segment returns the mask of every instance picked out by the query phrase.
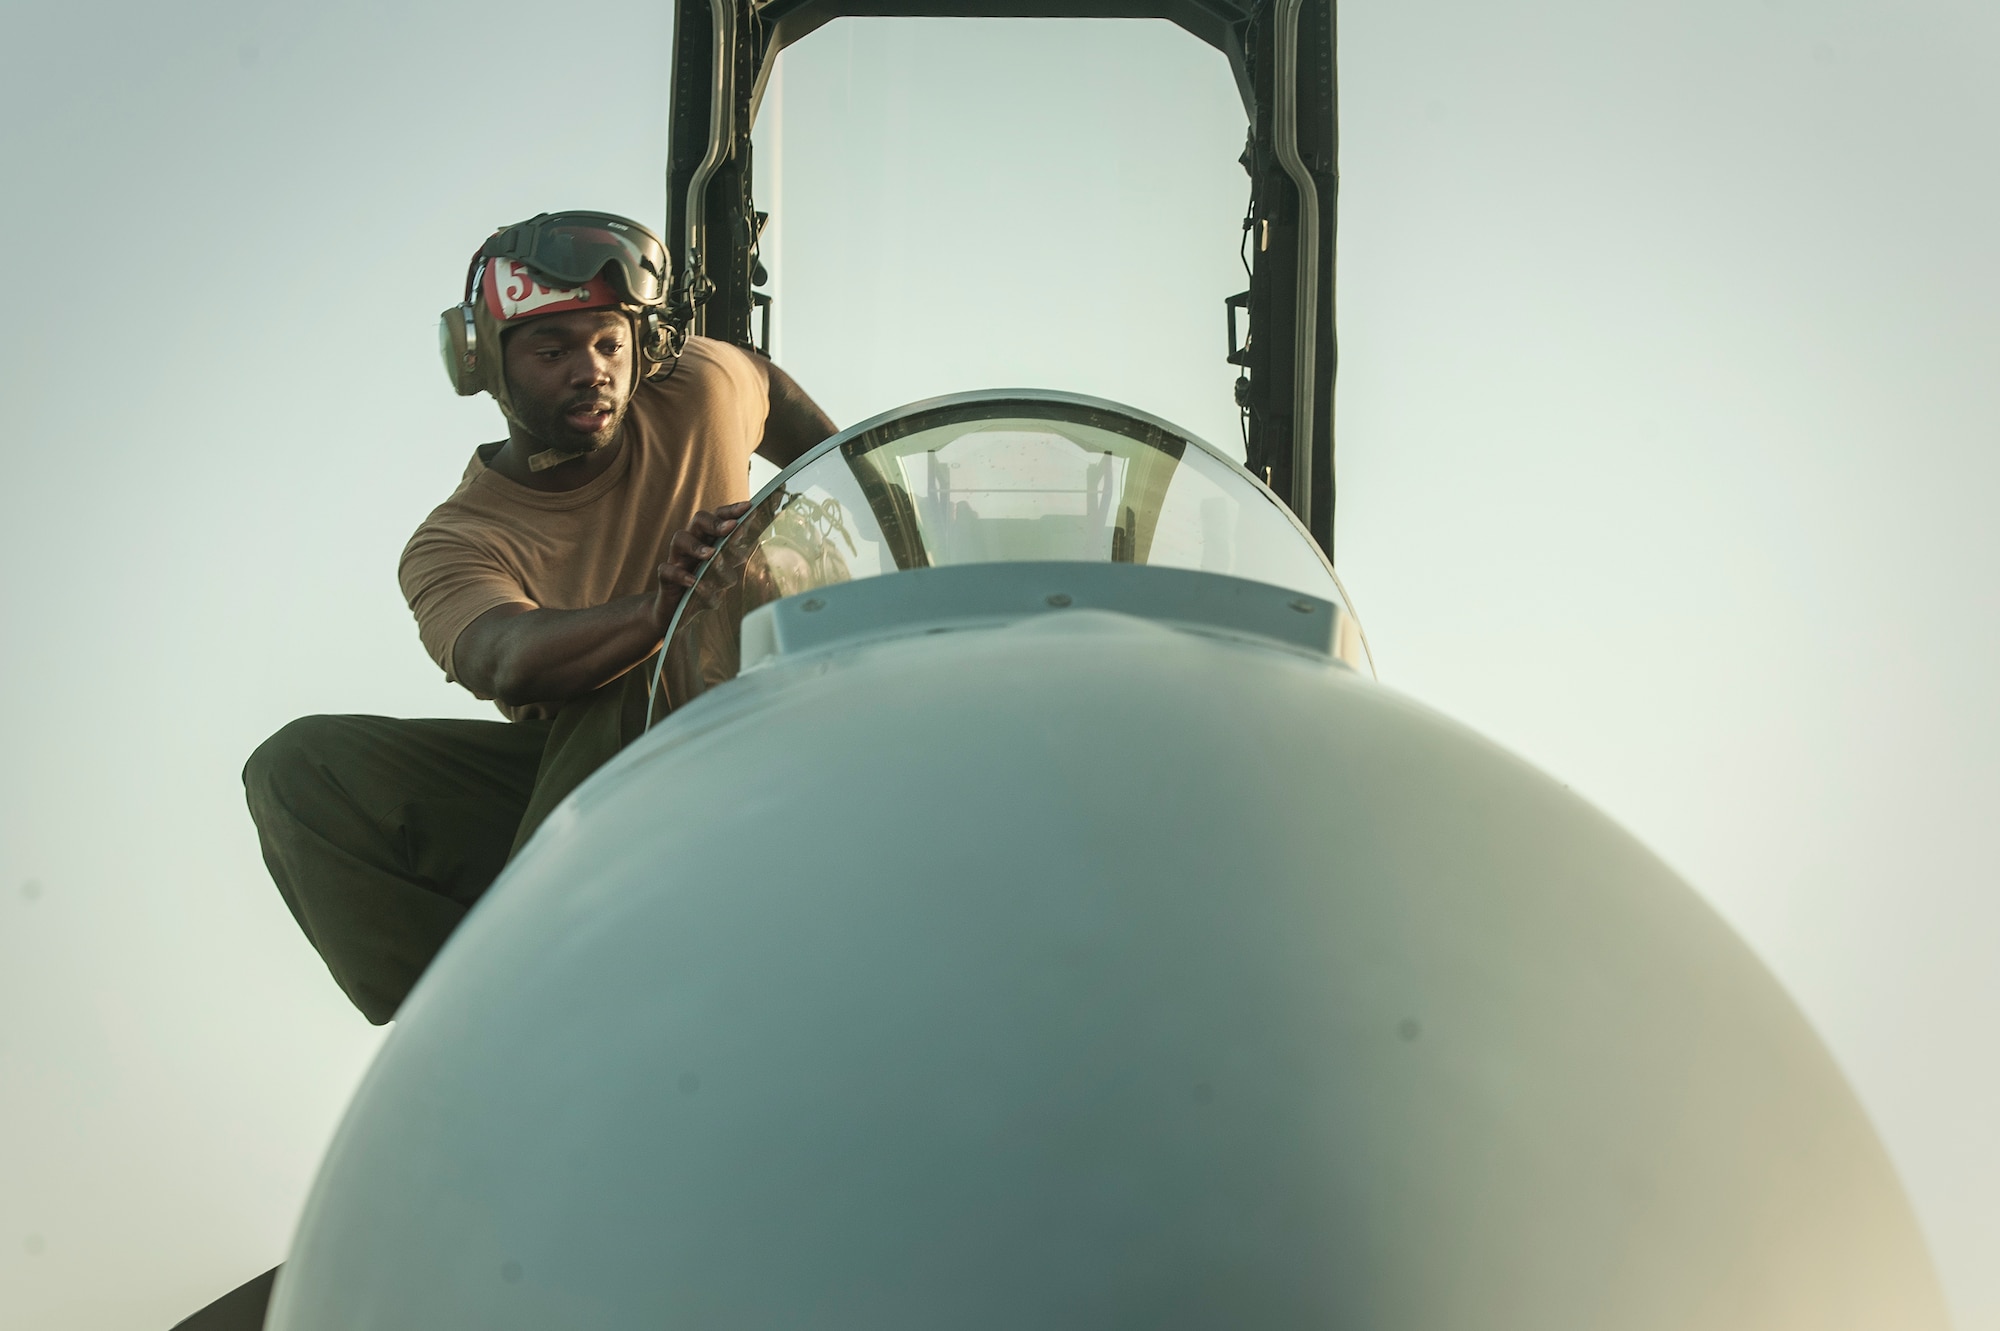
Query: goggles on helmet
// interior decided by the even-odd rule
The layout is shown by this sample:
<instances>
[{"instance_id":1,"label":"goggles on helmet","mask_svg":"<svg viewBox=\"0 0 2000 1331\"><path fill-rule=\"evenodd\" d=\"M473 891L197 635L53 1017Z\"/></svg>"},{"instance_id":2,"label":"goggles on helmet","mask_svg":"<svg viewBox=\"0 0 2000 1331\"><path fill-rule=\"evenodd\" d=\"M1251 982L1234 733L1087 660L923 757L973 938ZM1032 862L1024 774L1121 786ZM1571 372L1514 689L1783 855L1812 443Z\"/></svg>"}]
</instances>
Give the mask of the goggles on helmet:
<instances>
[{"instance_id":1,"label":"goggles on helmet","mask_svg":"<svg viewBox=\"0 0 2000 1331\"><path fill-rule=\"evenodd\" d=\"M627 303L649 307L665 303L671 263L662 242L649 230L633 220L606 213L577 211L540 215L498 231L485 242L478 254L487 259L518 260L553 284L580 288L602 275Z\"/></svg>"}]
</instances>

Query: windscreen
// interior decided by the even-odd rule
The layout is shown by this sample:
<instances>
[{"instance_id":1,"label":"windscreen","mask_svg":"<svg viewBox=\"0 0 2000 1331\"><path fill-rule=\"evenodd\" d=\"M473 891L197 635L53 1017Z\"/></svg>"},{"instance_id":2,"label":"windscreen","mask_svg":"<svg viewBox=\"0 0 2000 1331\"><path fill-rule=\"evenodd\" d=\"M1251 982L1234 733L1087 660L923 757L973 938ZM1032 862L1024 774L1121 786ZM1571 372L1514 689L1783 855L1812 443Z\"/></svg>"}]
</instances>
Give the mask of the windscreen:
<instances>
[{"instance_id":1,"label":"windscreen","mask_svg":"<svg viewBox=\"0 0 2000 1331\"><path fill-rule=\"evenodd\" d=\"M1119 562L1204 570L1282 586L1344 605L1331 571L1315 546L1273 496L1232 462L1158 422L1097 403L1056 399L989 398L913 408L835 440L779 478L723 543L690 591L670 633L660 674L665 705L676 707L738 673L741 618L762 604L836 583L927 567L1011 561Z\"/></svg>"}]
</instances>

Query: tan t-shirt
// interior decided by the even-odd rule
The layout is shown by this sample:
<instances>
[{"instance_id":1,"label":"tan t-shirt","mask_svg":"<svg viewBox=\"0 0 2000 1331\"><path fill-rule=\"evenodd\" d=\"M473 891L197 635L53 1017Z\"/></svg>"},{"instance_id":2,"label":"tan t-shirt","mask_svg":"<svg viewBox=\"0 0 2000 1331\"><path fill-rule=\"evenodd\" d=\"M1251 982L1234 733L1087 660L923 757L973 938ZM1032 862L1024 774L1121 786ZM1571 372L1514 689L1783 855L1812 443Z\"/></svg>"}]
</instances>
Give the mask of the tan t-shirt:
<instances>
[{"instance_id":1,"label":"tan t-shirt","mask_svg":"<svg viewBox=\"0 0 2000 1331\"><path fill-rule=\"evenodd\" d=\"M748 499L748 463L762 436L768 409L768 371L759 357L727 343L692 337L670 377L640 383L623 426L624 444L612 468L583 487L562 493L534 490L493 472L476 451L457 490L421 524L402 553L398 577L425 647L451 680L456 678L452 651L463 629L488 610L510 603L553 609L585 609L651 588L672 537L700 510ZM546 708L501 706L513 718L543 714Z\"/></svg>"}]
</instances>

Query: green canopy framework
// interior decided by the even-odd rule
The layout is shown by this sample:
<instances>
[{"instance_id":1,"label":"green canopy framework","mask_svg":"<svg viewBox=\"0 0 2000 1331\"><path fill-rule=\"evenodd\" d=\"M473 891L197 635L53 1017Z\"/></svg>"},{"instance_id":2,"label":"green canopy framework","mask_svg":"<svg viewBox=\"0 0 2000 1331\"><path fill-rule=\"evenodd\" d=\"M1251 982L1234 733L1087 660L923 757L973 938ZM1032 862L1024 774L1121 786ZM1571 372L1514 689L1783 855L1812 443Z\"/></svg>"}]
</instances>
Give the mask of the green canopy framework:
<instances>
[{"instance_id":1,"label":"green canopy framework","mask_svg":"<svg viewBox=\"0 0 2000 1331\"><path fill-rule=\"evenodd\" d=\"M1330 557L1333 549L1334 477L1333 393L1337 356L1334 322L1334 262L1338 150L1335 0L764 0L676 0L676 53L671 95L667 238L679 276L675 300L693 332L746 345L767 344L769 302L757 242L765 219L751 195L751 131L762 90L780 50L839 17L1147 18L1169 20L1222 53L1229 61L1250 123L1244 162L1252 182L1247 244L1252 273L1248 290L1227 300L1227 360L1241 368L1235 396L1246 417L1247 466L1285 499Z\"/></svg>"}]
</instances>

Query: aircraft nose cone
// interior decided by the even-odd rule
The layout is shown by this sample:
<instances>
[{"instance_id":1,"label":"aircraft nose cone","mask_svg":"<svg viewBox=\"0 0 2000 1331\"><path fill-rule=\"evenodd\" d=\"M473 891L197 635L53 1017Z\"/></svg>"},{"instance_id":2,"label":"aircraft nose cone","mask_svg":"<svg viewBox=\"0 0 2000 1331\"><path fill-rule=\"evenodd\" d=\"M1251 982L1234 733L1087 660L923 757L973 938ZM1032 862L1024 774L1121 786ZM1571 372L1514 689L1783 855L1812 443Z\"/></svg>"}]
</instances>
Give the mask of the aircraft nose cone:
<instances>
[{"instance_id":1,"label":"aircraft nose cone","mask_svg":"<svg viewBox=\"0 0 2000 1331\"><path fill-rule=\"evenodd\" d=\"M1276 647L1127 623L1093 612L1008 630L923 635L775 666L730 688L766 690L757 709L679 717L585 786L466 923L412 998L332 1149L276 1295L274 1331L370 1326L502 1329L760 1326L851 1328L1355 1327L1373 1331L1944 1327L1937 1288L1893 1172L1831 1062L1771 977L1700 901L1630 837L1544 776L1460 727L1340 668Z\"/></svg>"}]
</instances>

